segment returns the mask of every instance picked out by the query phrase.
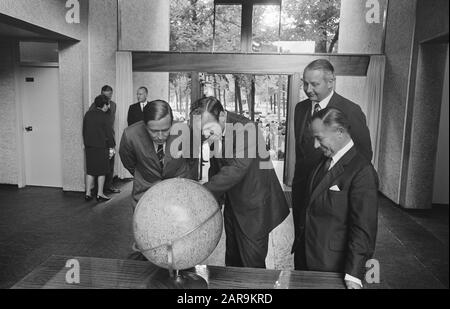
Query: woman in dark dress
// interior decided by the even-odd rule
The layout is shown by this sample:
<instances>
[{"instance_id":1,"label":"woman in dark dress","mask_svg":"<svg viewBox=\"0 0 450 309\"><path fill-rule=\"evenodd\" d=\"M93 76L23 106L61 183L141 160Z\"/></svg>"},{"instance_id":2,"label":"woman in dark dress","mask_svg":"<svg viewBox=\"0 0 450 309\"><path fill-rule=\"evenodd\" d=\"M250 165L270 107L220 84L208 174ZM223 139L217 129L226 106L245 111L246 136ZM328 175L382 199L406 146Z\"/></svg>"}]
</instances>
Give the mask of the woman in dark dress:
<instances>
[{"instance_id":1,"label":"woman in dark dress","mask_svg":"<svg viewBox=\"0 0 450 309\"><path fill-rule=\"evenodd\" d=\"M91 190L94 185L95 177L98 178L97 188L98 186L97 201L105 201L111 199L103 193L105 177L109 170L109 160L114 151L115 141L107 112L109 108L109 98L104 95L101 95L96 97L94 104L96 108L88 111L84 117L83 126L83 135L86 158L86 169L87 173L86 178L86 194L85 199L88 201L92 199Z\"/></svg>"}]
</instances>

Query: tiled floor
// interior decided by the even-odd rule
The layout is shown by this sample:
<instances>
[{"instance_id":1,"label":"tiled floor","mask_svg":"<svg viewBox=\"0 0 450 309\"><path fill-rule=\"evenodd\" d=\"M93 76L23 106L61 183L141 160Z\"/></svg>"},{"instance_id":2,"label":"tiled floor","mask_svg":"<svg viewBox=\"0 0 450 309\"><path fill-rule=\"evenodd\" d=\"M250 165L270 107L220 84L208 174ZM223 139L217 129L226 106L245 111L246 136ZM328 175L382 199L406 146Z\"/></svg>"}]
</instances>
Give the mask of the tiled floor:
<instances>
[{"instance_id":1,"label":"tiled floor","mask_svg":"<svg viewBox=\"0 0 450 309\"><path fill-rule=\"evenodd\" d=\"M11 186L0 186L0 288L9 288L51 255L72 255L125 259L131 252L131 244L133 240L131 225L132 212L129 202L129 193L132 183L122 183L122 193L114 195L114 199L106 203L84 202L82 193L64 193L57 189L43 188L28 188L20 190ZM368 285L369 288L448 288L448 260L448 206L435 207L432 211L407 212L397 207L385 198L380 197L379 228L375 258L379 260L381 284ZM293 265L290 249L293 228L291 215L271 234L269 253L266 261L268 268L285 269L292 269ZM212 265L224 265L224 236L215 251L204 263Z\"/></svg>"}]
</instances>

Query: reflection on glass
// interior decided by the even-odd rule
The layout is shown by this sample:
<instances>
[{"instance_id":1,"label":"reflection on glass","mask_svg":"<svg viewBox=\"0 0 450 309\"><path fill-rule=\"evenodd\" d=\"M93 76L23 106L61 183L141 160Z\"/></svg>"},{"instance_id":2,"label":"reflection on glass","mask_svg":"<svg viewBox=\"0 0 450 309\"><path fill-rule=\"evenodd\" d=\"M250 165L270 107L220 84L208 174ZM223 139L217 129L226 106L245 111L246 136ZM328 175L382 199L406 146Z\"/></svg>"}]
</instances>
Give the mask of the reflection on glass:
<instances>
[{"instance_id":1,"label":"reflection on glass","mask_svg":"<svg viewBox=\"0 0 450 309\"><path fill-rule=\"evenodd\" d=\"M214 0L170 0L170 51L185 51L208 52L212 50L213 35L214 11Z\"/></svg>"},{"instance_id":2,"label":"reflection on glass","mask_svg":"<svg viewBox=\"0 0 450 309\"><path fill-rule=\"evenodd\" d=\"M253 16L252 25L253 33L252 50L253 52L272 53L278 51L277 43L279 40L279 33L280 7L276 5L253 5Z\"/></svg>"},{"instance_id":3,"label":"reflection on glass","mask_svg":"<svg viewBox=\"0 0 450 309\"><path fill-rule=\"evenodd\" d=\"M241 33L241 27L242 5L216 5L215 24L215 35L214 50L219 52L224 51L232 51L236 52L240 51Z\"/></svg>"},{"instance_id":4,"label":"reflection on glass","mask_svg":"<svg viewBox=\"0 0 450 309\"><path fill-rule=\"evenodd\" d=\"M287 114L288 86L288 77L284 75L262 75L240 74L215 74L201 73L200 79L203 96L213 96L219 99L226 110L242 115L257 122L263 134L266 145L266 150L270 152L272 160L277 161L284 161L285 154L286 120Z\"/></svg>"},{"instance_id":5,"label":"reflection on glass","mask_svg":"<svg viewBox=\"0 0 450 309\"><path fill-rule=\"evenodd\" d=\"M340 6L341 0L282 0L281 31L280 41L277 43L282 53L337 53L338 49L339 28L340 16Z\"/></svg>"},{"instance_id":6,"label":"reflection on glass","mask_svg":"<svg viewBox=\"0 0 450 309\"><path fill-rule=\"evenodd\" d=\"M191 73L169 73L169 103L173 111L174 121L177 122L183 122L187 121L189 117L188 118L191 102Z\"/></svg>"}]
</instances>

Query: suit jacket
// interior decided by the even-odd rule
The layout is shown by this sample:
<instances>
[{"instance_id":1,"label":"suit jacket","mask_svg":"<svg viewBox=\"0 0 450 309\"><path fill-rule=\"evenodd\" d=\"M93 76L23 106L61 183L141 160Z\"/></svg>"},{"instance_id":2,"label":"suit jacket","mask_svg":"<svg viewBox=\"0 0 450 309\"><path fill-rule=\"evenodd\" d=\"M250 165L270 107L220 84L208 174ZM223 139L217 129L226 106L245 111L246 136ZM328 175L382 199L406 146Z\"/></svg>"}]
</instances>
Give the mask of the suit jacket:
<instances>
[{"instance_id":1,"label":"suit jacket","mask_svg":"<svg viewBox=\"0 0 450 309\"><path fill-rule=\"evenodd\" d=\"M308 124L312 117L312 102L308 99L297 104L294 117L296 159L294 177L292 187L292 204L294 224L297 235L298 231L298 219L300 210L306 206L301 203L305 200L305 195L306 183L309 175L322 158L322 152L318 149L314 149L314 140ZM334 93L329 102L328 107L336 108L342 111L347 117L351 125L350 132L355 145L363 156L370 162L373 156L369 130L366 123L366 117L359 106L336 93ZM306 144L302 143L304 136L311 138Z\"/></svg>"},{"instance_id":2,"label":"suit jacket","mask_svg":"<svg viewBox=\"0 0 450 309\"><path fill-rule=\"evenodd\" d=\"M162 170L160 165L152 139L147 131L143 122L138 122L124 130L120 144L119 153L121 160L124 166L134 177L132 196L133 200L137 203L144 193L156 183L165 179L180 177L185 178L193 179L192 171L189 159L180 158L176 159L171 156L170 149L170 145L177 136L170 135L166 143L165 150L164 165Z\"/></svg>"},{"instance_id":3,"label":"suit jacket","mask_svg":"<svg viewBox=\"0 0 450 309\"><path fill-rule=\"evenodd\" d=\"M143 112L141 108L140 104L139 102L129 106L127 117L128 126L130 126L135 123L140 121L144 120Z\"/></svg>"},{"instance_id":4,"label":"suit jacket","mask_svg":"<svg viewBox=\"0 0 450 309\"><path fill-rule=\"evenodd\" d=\"M300 251L304 244L307 268L313 271L342 272L363 280L366 261L372 257L375 247L377 228L378 198L378 178L372 164L353 146L321 180L314 188L312 184L317 173L326 158L315 168L309 178L307 188L306 208L302 211L299 226L301 231L294 241L294 247ZM340 192L329 190L334 186L338 186Z\"/></svg>"},{"instance_id":5,"label":"suit jacket","mask_svg":"<svg viewBox=\"0 0 450 309\"><path fill-rule=\"evenodd\" d=\"M250 138L244 131L243 127L233 131L233 158L212 158L209 173L209 182L204 185L219 199L225 198L225 207L230 207L235 215L241 229L250 239L259 239L267 235L287 217L289 210L284 193L279 182L269 157L264 160L257 155L253 159L248 153L257 149L260 142L265 151L263 136L256 124L242 116L227 112L227 123L234 124L253 125L257 131L257 140ZM246 137L243 145L236 142L237 133L241 133ZM260 163L267 164L266 168L261 168ZM244 154L243 158L238 158L240 154ZM223 145L225 153L227 145Z\"/></svg>"},{"instance_id":6,"label":"suit jacket","mask_svg":"<svg viewBox=\"0 0 450 309\"><path fill-rule=\"evenodd\" d=\"M115 141L113 131L110 125L110 117L104 112L96 108L95 110L89 110L85 115L83 122L83 134L84 146L87 148L115 148Z\"/></svg>"}]
</instances>

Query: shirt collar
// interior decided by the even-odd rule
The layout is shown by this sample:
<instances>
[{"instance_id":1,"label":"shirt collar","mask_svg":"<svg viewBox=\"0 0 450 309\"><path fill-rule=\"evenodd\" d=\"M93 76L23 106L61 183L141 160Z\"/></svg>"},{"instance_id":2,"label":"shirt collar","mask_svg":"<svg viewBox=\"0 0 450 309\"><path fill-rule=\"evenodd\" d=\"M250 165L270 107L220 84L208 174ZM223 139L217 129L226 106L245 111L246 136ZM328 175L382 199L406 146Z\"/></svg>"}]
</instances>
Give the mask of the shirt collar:
<instances>
[{"instance_id":1,"label":"shirt collar","mask_svg":"<svg viewBox=\"0 0 450 309\"><path fill-rule=\"evenodd\" d=\"M332 157L332 161L330 167L330 168L336 164L354 145L354 143L352 139L341 149Z\"/></svg>"},{"instance_id":2,"label":"shirt collar","mask_svg":"<svg viewBox=\"0 0 450 309\"><path fill-rule=\"evenodd\" d=\"M325 109L328 105L331 99L334 94L334 90L332 90L330 94L325 98L322 101L318 102L318 104L319 104L321 109ZM317 102L312 102L312 109L314 112L314 107L317 103Z\"/></svg>"},{"instance_id":3,"label":"shirt collar","mask_svg":"<svg viewBox=\"0 0 450 309\"><path fill-rule=\"evenodd\" d=\"M158 144L153 141L153 143L155 151L159 150L158 149ZM163 143L163 150L165 153L166 144L168 142Z\"/></svg>"}]
</instances>

